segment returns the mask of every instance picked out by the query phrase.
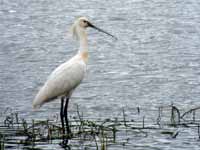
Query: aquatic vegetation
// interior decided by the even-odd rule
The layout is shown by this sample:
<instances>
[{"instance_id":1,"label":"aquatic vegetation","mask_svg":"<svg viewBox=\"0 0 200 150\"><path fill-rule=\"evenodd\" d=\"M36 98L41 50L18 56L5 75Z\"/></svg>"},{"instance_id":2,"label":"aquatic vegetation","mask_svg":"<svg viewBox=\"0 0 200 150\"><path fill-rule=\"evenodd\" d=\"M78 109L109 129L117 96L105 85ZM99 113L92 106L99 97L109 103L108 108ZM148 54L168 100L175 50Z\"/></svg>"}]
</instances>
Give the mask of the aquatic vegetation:
<instances>
[{"instance_id":1,"label":"aquatic vegetation","mask_svg":"<svg viewBox=\"0 0 200 150\"><path fill-rule=\"evenodd\" d=\"M180 136L181 131L177 129L184 128L191 128L195 129L198 135L197 139L200 139L200 128L199 121L197 118L199 108L195 108L183 112L177 108L177 106L172 105L168 106L164 106L157 108L158 116L156 116L155 122L150 122L148 118L148 114L144 115L140 112L144 111L140 108L136 108L137 114L140 118L137 120L130 120L126 116L126 112L123 108L121 117L112 119L108 118L103 120L94 120L84 119L81 112L80 113L78 105L77 107L77 116L70 117L70 128L72 132L70 135L64 135L65 138L69 139L69 149L74 147L79 148L81 147L85 149L92 148L98 150L106 150L110 147L123 147L132 145L131 139L138 138L147 138L154 131L158 133L162 136L166 136L169 138L174 139ZM63 137L62 132L61 123L51 120L33 120L29 122L24 119L20 119L17 113L10 112L10 113L6 115L0 125L0 150L9 149L14 149L14 147L24 147L27 149L44 149L39 146L41 145L59 145L61 142Z\"/></svg>"}]
</instances>

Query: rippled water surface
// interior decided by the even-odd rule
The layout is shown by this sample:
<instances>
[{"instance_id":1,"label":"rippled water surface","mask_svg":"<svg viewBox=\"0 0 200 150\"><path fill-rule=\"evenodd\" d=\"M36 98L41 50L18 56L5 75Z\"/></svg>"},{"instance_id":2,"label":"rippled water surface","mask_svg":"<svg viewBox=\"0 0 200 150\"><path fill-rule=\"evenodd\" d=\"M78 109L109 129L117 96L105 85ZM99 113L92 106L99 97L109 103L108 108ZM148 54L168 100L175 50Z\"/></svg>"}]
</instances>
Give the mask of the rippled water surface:
<instances>
[{"instance_id":1,"label":"rippled water surface","mask_svg":"<svg viewBox=\"0 0 200 150\"><path fill-rule=\"evenodd\" d=\"M122 108L126 108L128 117L131 118L131 110L137 107L141 107L147 110L156 108L161 105L168 105L172 103L183 109L188 109L200 105L200 6L199 0L192 0L188 1L184 0L125 0L127 1L119 0L103 0L99 1L77 0L73 1L67 0L0 0L0 105L0 111L9 106L26 118L51 118L54 114L59 113L60 100L44 105L40 111L33 112L31 104L34 97L47 78L54 68L71 57L76 54L79 45L69 37L68 31L75 18L79 16L86 16L96 25L117 36L119 40L116 41L109 37L92 29L88 29L90 58L89 58L87 74L83 82L75 91L70 102L69 110L72 115L75 114L76 103L87 118L109 118L115 117L121 114ZM199 149L199 142L190 135L186 141L180 138L172 141L166 139L154 138L151 142L151 137L137 141L135 145L135 149L140 149L145 145L152 147L160 147L164 149L190 148ZM184 134L189 134L196 135L189 131ZM149 116L154 116L153 111Z\"/></svg>"}]
</instances>

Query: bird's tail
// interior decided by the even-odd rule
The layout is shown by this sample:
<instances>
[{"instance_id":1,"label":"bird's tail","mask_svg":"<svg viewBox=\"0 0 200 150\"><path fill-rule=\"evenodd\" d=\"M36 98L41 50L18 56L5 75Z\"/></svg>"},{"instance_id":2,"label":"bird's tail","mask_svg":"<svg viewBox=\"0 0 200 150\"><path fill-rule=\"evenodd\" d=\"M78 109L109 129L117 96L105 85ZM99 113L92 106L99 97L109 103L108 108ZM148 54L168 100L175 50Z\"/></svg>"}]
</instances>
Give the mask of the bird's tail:
<instances>
[{"instance_id":1,"label":"bird's tail","mask_svg":"<svg viewBox=\"0 0 200 150\"><path fill-rule=\"evenodd\" d=\"M43 92L39 91L39 93L38 93L33 101L32 105L34 110L37 109L39 109L43 104L45 99L44 96L43 97L41 93Z\"/></svg>"},{"instance_id":2,"label":"bird's tail","mask_svg":"<svg viewBox=\"0 0 200 150\"><path fill-rule=\"evenodd\" d=\"M40 108L42 106L39 104L34 103L32 104L33 110L36 110Z\"/></svg>"},{"instance_id":3,"label":"bird's tail","mask_svg":"<svg viewBox=\"0 0 200 150\"><path fill-rule=\"evenodd\" d=\"M33 110L37 110L38 109L43 105L39 103L37 103L39 102L34 99L32 104Z\"/></svg>"},{"instance_id":4,"label":"bird's tail","mask_svg":"<svg viewBox=\"0 0 200 150\"><path fill-rule=\"evenodd\" d=\"M55 93L51 92L52 91L48 89L48 85L47 87L46 85L42 87L38 93L33 101L33 104L32 102L33 109L37 109L39 108L44 104L53 100L54 99L58 97L56 96L51 96Z\"/></svg>"}]
</instances>

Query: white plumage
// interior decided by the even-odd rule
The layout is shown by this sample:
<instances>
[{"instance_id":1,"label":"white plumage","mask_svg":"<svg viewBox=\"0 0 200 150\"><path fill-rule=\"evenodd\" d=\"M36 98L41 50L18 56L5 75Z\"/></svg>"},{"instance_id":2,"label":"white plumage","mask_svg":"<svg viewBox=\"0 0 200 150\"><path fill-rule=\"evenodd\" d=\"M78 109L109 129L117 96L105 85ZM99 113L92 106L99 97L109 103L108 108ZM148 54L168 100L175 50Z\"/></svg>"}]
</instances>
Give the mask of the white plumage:
<instances>
[{"instance_id":1,"label":"white plumage","mask_svg":"<svg viewBox=\"0 0 200 150\"><path fill-rule=\"evenodd\" d=\"M70 98L71 95L73 90L80 84L84 77L84 75L86 71L86 64L88 60L88 43L86 29L87 27L91 27L98 30L98 31L103 32L115 38L114 36L103 30L97 27L90 23L86 17L81 17L76 20L72 26L71 30L74 37L75 37L79 40L80 44L79 50L77 54L68 61L62 64L53 71L44 85L40 90L33 101L33 108L38 108L43 105L43 104L52 100L60 96L64 96L65 97Z\"/></svg>"},{"instance_id":2,"label":"white plumage","mask_svg":"<svg viewBox=\"0 0 200 150\"><path fill-rule=\"evenodd\" d=\"M37 108L41 107L44 103L49 102L57 98L58 97L63 96L69 98L70 98L71 95L74 89L80 84L84 77L84 75L86 71L86 65L88 57L88 45L86 29L89 25L88 19L84 17L81 17L76 20L72 26L71 30L74 37L78 37L77 38L80 42L80 47L78 53L68 61L67 61L56 68L51 74L44 85L40 90L33 101L33 108Z\"/></svg>"},{"instance_id":3,"label":"white plumage","mask_svg":"<svg viewBox=\"0 0 200 150\"><path fill-rule=\"evenodd\" d=\"M76 55L68 61L64 63L59 66L53 71L44 85L36 96L33 102L33 108L38 108L43 105L43 104L52 100L60 96L66 96L64 95L71 96L73 90L80 84L84 77L84 75L86 71L86 64L83 60L81 56L81 53L79 53Z\"/></svg>"},{"instance_id":4,"label":"white plumage","mask_svg":"<svg viewBox=\"0 0 200 150\"><path fill-rule=\"evenodd\" d=\"M76 20L72 26L71 30L74 37L75 37L79 40L80 44L79 50L77 54L68 61L67 61L56 68L51 74L44 85L40 90L33 101L33 108L38 108L42 106L43 104L51 101L61 96L61 109L60 114L63 132L63 145L66 145L68 143L68 139L65 139L65 130L64 119L65 117L65 122L68 134L70 134L70 131L67 114L68 103L72 93L76 87L80 84L84 77L86 70L86 64L88 60L88 43L86 29L87 27L91 27L105 33L110 36L115 37L114 36L98 28L89 22L87 18L83 17L81 17ZM64 106L64 101L66 101L65 105Z\"/></svg>"}]
</instances>

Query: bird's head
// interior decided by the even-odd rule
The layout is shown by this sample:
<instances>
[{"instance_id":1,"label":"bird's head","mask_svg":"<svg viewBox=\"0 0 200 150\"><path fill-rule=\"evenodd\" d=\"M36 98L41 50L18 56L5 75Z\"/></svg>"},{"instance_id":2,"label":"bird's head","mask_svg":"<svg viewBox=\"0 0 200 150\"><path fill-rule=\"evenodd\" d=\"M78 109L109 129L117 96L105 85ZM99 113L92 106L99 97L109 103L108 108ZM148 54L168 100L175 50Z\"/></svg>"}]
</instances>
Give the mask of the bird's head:
<instances>
[{"instance_id":1,"label":"bird's head","mask_svg":"<svg viewBox=\"0 0 200 150\"><path fill-rule=\"evenodd\" d=\"M77 18L71 28L72 33L73 37L74 37L78 38L81 31L85 32L83 31L85 31L87 27L90 27L106 34L113 37L113 38L118 39L109 33L99 28L94 25L85 17L79 17L78 20Z\"/></svg>"},{"instance_id":2,"label":"bird's head","mask_svg":"<svg viewBox=\"0 0 200 150\"><path fill-rule=\"evenodd\" d=\"M77 24L77 26L79 26L80 28L87 29L85 28L89 27L90 22L89 21L86 17L78 17L80 18L76 19L75 24Z\"/></svg>"}]
</instances>

